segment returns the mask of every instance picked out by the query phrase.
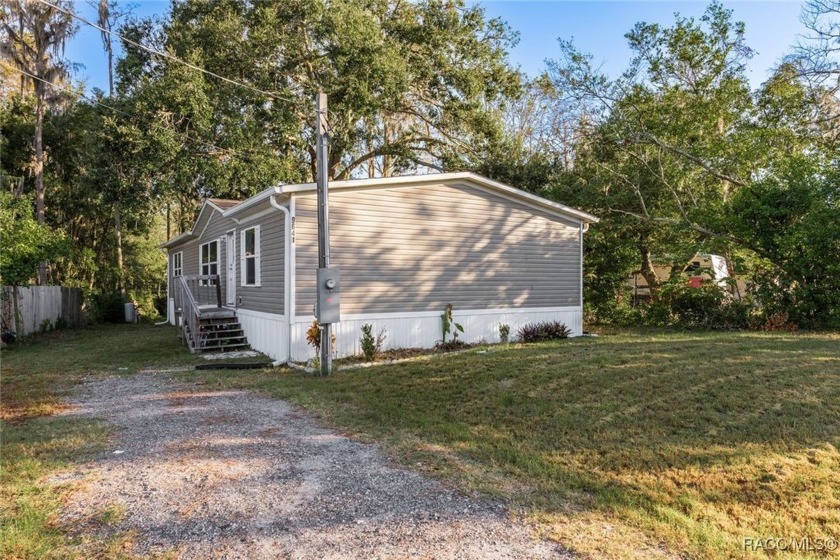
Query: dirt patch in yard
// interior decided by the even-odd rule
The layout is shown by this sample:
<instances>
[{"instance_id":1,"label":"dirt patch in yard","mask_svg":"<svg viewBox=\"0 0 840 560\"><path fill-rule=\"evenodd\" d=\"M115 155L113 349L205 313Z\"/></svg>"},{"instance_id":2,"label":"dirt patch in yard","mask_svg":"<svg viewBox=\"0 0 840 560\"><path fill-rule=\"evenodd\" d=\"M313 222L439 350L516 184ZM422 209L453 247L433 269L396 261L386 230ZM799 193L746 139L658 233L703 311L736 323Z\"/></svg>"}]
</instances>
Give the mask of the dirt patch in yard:
<instances>
[{"instance_id":1,"label":"dirt patch in yard","mask_svg":"<svg viewBox=\"0 0 840 560\"><path fill-rule=\"evenodd\" d=\"M173 553L180 558L318 558L465 558L488 559L571 558L569 554L554 543L534 538L531 528L512 521L503 504L464 496L432 479L392 465L376 446L359 443L325 428L287 403L240 391L200 391L158 375L149 374L99 380L85 385L69 414L101 418L115 429L112 447L82 470L92 482L71 496L59 521L77 531L108 537L122 533L133 536L126 546L135 554ZM119 515L95 516L101 511L118 511Z\"/></svg>"}]
</instances>

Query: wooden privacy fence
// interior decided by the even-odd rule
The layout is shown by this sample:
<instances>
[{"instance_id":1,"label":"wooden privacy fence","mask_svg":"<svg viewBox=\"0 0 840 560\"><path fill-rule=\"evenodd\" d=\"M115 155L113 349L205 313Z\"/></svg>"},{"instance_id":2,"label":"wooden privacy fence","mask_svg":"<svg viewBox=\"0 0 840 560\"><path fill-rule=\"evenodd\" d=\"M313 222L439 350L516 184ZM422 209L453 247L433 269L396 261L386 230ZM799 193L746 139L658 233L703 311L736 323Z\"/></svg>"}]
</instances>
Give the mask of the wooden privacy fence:
<instances>
[{"instance_id":1,"label":"wooden privacy fence","mask_svg":"<svg viewBox=\"0 0 840 560\"><path fill-rule=\"evenodd\" d=\"M2 326L4 331L14 331L19 336L25 336L39 331L43 322L48 319L53 327L60 319L67 327L77 327L83 325L83 317L82 310L83 298L81 289L56 286L38 286L20 287L4 286L0 295L0 302L2 306ZM17 307L14 303L17 298ZM18 316L16 321L16 311Z\"/></svg>"}]
</instances>

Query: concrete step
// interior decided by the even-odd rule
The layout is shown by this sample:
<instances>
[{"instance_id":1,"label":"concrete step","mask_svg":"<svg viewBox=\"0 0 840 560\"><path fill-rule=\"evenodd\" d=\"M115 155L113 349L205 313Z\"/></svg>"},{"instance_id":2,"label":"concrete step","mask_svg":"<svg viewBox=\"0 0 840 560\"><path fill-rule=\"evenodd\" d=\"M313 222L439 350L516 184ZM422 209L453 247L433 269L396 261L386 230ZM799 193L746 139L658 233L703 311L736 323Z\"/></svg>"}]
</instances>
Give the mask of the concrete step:
<instances>
[{"instance_id":1,"label":"concrete step","mask_svg":"<svg viewBox=\"0 0 840 560\"><path fill-rule=\"evenodd\" d=\"M226 344L210 345L202 346L198 349L202 352L213 351L225 351L242 350L250 348L249 344L246 342L239 342L241 343L230 344Z\"/></svg>"}]
</instances>

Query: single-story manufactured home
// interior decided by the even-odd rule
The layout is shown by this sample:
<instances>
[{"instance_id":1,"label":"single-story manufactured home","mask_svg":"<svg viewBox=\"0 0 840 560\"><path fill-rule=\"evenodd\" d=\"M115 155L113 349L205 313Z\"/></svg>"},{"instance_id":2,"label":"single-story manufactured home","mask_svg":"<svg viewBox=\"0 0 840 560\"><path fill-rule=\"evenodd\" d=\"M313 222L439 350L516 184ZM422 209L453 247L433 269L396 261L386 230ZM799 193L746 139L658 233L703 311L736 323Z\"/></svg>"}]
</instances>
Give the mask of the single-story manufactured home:
<instances>
[{"instance_id":1,"label":"single-story manufactured home","mask_svg":"<svg viewBox=\"0 0 840 560\"><path fill-rule=\"evenodd\" d=\"M448 303L453 305L453 318L465 328L459 339L469 342L499 341L499 324L509 324L512 334L523 324L552 320L564 322L576 336L582 334L582 253L584 233L596 217L472 173L462 172L330 182L329 194L331 266L341 270L341 321L334 326L337 357L358 354L362 324L371 323L375 331L387 330L386 348L431 347L441 339L441 315ZM169 259L169 321L190 325L193 317L230 322L226 336L242 335L242 342L278 360L306 361L316 353L306 342L306 330L313 321L318 261L316 184L293 184L273 187L243 201L206 199L192 229L164 243Z\"/></svg>"}]
</instances>

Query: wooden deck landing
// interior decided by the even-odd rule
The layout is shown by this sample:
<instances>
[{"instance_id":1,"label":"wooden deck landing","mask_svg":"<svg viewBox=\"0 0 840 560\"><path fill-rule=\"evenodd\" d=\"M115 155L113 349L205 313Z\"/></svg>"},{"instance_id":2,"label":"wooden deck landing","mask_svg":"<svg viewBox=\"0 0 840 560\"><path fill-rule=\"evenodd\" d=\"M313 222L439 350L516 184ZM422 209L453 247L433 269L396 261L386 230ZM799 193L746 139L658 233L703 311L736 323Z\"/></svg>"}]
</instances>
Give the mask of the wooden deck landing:
<instances>
[{"instance_id":1,"label":"wooden deck landing","mask_svg":"<svg viewBox=\"0 0 840 560\"><path fill-rule=\"evenodd\" d=\"M199 308L199 314L201 319L220 319L237 317L234 310L226 308L209 307L207 308Z\"/></svg>"}]
</instances>

